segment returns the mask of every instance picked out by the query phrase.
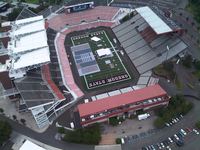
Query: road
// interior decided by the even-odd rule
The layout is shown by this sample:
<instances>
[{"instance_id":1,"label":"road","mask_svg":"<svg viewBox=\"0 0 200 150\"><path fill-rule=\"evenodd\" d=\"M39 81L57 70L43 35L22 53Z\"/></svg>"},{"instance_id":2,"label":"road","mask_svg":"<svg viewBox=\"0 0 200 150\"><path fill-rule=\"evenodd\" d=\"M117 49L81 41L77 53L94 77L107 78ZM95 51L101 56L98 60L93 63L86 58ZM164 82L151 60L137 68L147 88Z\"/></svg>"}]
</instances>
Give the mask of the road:
<instances>
[{"instance_id":1,"label":"road","mask_svg":"<svg viewBox=\"0 0 200 150\"><path fill-rule=\"evenodd\" d=\"M56 126L55 128L55 123L50 126L44 133L39 133L35 132L32 130L22 125L17 123L14 121L4 117L5 116L0 115L0 119L8 121L11 125L14 131L18 132L19 133L29 137L37 140L41 142L49 145L55 147L65 150L93 150L94 148L94 146L86 145L82 145L69 143L62 141L56 141L54 137L57 131Z\"/></svg>"}]
</instances>

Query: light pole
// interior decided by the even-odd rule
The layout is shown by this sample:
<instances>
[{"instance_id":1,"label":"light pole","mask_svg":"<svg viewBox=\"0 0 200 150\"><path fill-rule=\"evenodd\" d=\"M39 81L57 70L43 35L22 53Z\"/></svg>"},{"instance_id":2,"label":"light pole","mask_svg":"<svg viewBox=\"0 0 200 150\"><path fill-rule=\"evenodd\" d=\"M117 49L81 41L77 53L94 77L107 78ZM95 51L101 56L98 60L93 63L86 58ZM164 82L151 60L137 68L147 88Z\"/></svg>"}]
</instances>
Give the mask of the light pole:
<instances>
[{"instance_id":1,"label":"light pole","mask_svg":"<svg viewBox=\"0 0 200 150\"><path fill-rule=\"evenodd\" d=\"M166 58L165 60L166 62L168 58L168 54L170 49L168 45L167 45L166 49L167 48Z\"/></svg>"}]
</instances>

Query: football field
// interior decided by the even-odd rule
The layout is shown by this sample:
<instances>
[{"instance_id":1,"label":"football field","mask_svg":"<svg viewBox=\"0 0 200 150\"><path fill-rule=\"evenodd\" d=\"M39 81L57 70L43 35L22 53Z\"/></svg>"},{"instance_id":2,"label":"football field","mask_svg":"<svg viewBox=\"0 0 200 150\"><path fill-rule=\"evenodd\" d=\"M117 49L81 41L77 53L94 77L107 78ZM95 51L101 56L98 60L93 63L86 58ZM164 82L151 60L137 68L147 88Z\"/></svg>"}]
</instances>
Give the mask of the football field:
<instances>
[{"instance_id":1,"label":"football field","mask_svg":"<svg viewBox=\"0 0 200 150\"><path fill-rule=\"evenodd\" d=\"M113 45L111 41L109 39L105 31L103 30L99 30L101 31L92 32L84 33L86 34L71 37L71 41L73 45L73 46L77 46L88 43L94 56L100 70L100 71L86 75L82 76L80 76L88 89L92 89L117 83L126 81L131 79L131 77L129 73L123 63L116 49ZM110 53L108 54L102 55L102 52L105 52L106 50ZM99 40L94 40L95 38Z\"/></svg>"}]
</instances>

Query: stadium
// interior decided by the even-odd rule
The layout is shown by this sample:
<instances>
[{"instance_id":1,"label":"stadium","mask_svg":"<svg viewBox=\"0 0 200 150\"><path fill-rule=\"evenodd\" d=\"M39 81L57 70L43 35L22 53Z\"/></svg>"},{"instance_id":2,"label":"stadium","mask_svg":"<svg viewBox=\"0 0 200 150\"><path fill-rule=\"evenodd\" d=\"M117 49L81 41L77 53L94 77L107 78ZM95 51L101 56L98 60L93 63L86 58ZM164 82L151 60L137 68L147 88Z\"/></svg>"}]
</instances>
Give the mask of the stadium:
<instances>
[{"instance_id":1,"label":"stadium","mask_svg":"<svg viewBox=\"0 0 200 150\"><path fill-rule=\"evenodd\" d=\"M31 43L26 47L13 48L12 43L8 48L11 52L6 54L9 58L1 69L1 72L7 72L6 78L12 80L14 92L7 93L6 97L15 95L20 96L22 101L19 104L20 111L30 111L34 117L38 126L41 128L48 124L52 123L60 114L64 112L65 108L77 101L81 102L78 107L81 117L76 124L85 125L97 122L104 121L110 117L129 112L133 113L137 110L142 109L149 109L154 107L168 105L169 97L165 91L158 85L158 80L152 76L152 69L177 55L186 51L187 46L180 38L184 31L160 10L156 7L151 8L147 6L134 9L105 6L95 6L94 2L89 2L70 6L64 6L55 12L45 18L31 14L30 18L19 17L20 19L14 22L7 23L2 23L2 27L11 26L10 36L10 42L21 41L22 45L32 38L40 39L39 44L35 47L30 47ZM84 109L100 105L101 101L106 103L107 99L111 99L114 108L110 107L111 111L108 115L104 114L103 108L99 108L99 112L93 111L83 115ZM113 97L118 101L118 96L122 98L126 99L126 94L141 95L147 95L139 99L133 96L133 100L127 100L126 105L130 105L131 109L120 108L119 114L115 109L123 105L120 101L118 106L114 106ZM147 94L152 92L154 88L158 89L159 93ZM145 101L155 98L155 100L144 105ZM133 108L132 103L143 106ZM29 38L23 41L22 38L29 36ZM24 28L22 33L19 28ZM8 86L7 91L12 88Z\"/></svg>"}]
</instances>

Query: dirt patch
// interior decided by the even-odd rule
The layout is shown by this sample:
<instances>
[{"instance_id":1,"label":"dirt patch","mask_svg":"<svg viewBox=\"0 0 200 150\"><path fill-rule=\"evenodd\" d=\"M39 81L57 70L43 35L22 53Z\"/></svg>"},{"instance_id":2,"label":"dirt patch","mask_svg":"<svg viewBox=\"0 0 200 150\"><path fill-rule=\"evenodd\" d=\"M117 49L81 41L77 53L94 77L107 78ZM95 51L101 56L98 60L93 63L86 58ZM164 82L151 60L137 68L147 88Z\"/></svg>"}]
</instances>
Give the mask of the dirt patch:
<instances>
[{"instance_id":1,"label":"dirt patch","mask_svg":"<svg viewBox=\"0 0 200 150\"><path fill-rule=\"evenodd\" d=\"M115 143L116 137L116 135L114 134L102 134L102 136L101 134L102 138L99 144L102 145L106 145L117 144Z\"/></svg>"}]
</instances>

